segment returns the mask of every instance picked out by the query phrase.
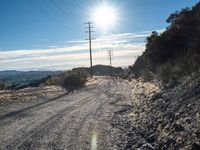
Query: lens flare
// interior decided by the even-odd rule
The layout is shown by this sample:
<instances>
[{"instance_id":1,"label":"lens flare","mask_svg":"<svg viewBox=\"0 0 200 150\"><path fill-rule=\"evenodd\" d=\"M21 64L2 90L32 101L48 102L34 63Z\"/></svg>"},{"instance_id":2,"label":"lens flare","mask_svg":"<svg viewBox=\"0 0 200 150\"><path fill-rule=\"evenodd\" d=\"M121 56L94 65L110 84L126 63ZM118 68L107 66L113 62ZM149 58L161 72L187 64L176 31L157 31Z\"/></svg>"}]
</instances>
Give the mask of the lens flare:
<instances>
[{"instance_id":1,"label":"lens flare","mask_svg":"<svg viewBox=\"0 0 200 150\"><path fill-rule=\"evenodd\" d=\"M97 150L97 133L95 131L92 136L91 145L91 150Z\"/></svg>"}]
</instances>

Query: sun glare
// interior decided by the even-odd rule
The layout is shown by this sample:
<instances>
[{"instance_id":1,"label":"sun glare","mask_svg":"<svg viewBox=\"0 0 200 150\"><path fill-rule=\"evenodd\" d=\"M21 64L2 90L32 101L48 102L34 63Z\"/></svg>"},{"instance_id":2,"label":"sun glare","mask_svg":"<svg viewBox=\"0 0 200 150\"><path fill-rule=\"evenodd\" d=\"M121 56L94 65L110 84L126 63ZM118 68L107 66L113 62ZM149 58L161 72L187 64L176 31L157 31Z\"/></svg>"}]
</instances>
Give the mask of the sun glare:
<instances>
[{"instance_id":1,"label":"sun glare","mask_svg":"<svg viewBox=\"0 0 200 150\"><path fill-rule=\"evenodd\" d=\"M117 13L116 9L110 6L104 4L104 5L99 6L95 8L92 14L92 19L94 22L96 26L100 27L103 31L107 31L107 30L115 25L117 18Z\"/></svg>"}]
</instances>

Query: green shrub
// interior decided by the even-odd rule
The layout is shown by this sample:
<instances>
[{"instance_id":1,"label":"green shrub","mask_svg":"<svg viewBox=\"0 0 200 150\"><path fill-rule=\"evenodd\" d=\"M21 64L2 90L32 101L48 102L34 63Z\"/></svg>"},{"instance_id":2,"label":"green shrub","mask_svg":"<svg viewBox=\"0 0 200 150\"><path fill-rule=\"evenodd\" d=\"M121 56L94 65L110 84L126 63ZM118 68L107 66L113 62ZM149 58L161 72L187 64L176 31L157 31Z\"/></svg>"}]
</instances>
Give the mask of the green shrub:
<instances>
[{"instance_id":1,"label":"green shrub","mask_svg":"<svg viewBox=\"0 0 200 150\"><path fill-rule=\"evenodd\" d=\"M123 79L128 79L129 78L129 74L127 73L123 73L119 74L119 77Z\"/></svg>"},{"instance_id":2,"label":"green shrub","mask_svg":"<svg viewBox=\"0 0 200 150\"><path fill-rule=\"evenodd\" d=\"M132 80L132 78L130 77L128 77L128 81L131 82Z\"/></svg>"},{"instance_id":3,"label":"green shrub","mask_svg":"<svg viewBox=\"0 0 200 150\"><path fill-rule=\"evenodd\" d=\"M66 87L64 86L70 86L68 85L73 86L80 86L84 85L87 80L88 75L87 75L86 71L85 73L82 69L75 69L71 71L65 73L62 84L62 86Z\"/></svg>"},{"instance_id":4,"label":"green shrub","mask_svg":"<svg viewBox=\"0 0 200 150\"><path fill-rule=\"evenodd\" d=\"M179 81L182 77L186 76L190 76L193 80L193 74L198 72L199 68L198 62L194 59L196 57L188 54L181 57L177 60L173 62L173 66L171 63L167 63L161 66L161 67L159 75L162 80L164 83L173 82Z\"/></svg>"},{"instance_id":5,"label":"green shrub","mask_svg":"<svg viewBox=\"0 0 200 150\"><path fill-rule=\"evenodd\" d=\"M187 76L188 75L192 77L193 78L192 74L195 72L198 72L199 68L199 62L198 62L199 60L199 56L192 55L186 54L188 55L183 56L179 61L182 73L182 74ZM197 56L198 58L196 58Z\"/></svg>"},{"instance_id":6,"label":"green shrub","mask_svg":"<svg viewBox=\"0 0 200 150\"><path fill-rule=\"evenodd\" d=\"M65 87L76 86L83 86L87 80L88 75L84 70L80 69L74 69L71 71L67 71L63 74L55 76L53 76L49 79L46 81L45 85L57 85Z\"/></svg>"},{"instance_id":7,"label":"green shrub","mask_svg":"<svg viewBox=\"0 0 200 150\"><path fill-rule=\"evenodd\" d=\"M51 78L46 81L47 82L43 84L45 85L49 85L47 86L56 85L61 85L62 81L62 77L58 76L52 76Z\"/></svg>"}]
</instances>

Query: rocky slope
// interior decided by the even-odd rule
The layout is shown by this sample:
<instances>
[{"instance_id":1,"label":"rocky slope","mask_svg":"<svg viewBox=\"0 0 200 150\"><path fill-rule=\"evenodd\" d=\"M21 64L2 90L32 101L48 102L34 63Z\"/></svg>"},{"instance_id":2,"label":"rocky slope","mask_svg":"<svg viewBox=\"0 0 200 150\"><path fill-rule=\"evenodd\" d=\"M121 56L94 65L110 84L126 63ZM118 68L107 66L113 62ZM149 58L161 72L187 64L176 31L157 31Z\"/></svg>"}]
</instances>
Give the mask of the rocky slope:
<instances>
[{"instance_id":1,"label":"rocky slope","mask_svg":"<svg viewBox=\"0 0 200 150\"><path fill-rule=\"evenodd\" d=\"M132 132L139 134L149 143L147 144L140 144L128 143L133 145L133 149L139 148L146 149L200 149L200 99L200 82L191 80L186 78L182 83L174 87L168 88L161 88L159 84L152 83L148 82L143 82L140 80L134 80L130 83L133 89L132 94L133 102L132 100L133 107L131 115L130 113L132 125Z\"/></svg>"},{"instance_id":2,"label":"rocky slope","mask_svg":"<svg viewBox=\"0 0 200 150\"><path fill-rule=\"evenodd\" d=\"M155 82L144 82L141 80L133 80L131 83L133 90L132 95L133 111L131 114L132 128L132 132L136 133L146 139L148 144L145 145L141 143L136 145L130 141L128 145L134 145L132 149L140 148L145 149L187 149L200 150L200 77L199 79L200 71L200 64L199 66L200 58L200 25L200 1L196 5L191 8L186 8L171 14L167 20L168 26L164 32L160 34L155 31L147 38L146 49L142 56L137 59L133 66L130 67L130 74L139 78L143 77L146 81L150 81L156 78L156 79L161 80L165 88L164 88Z\"/></svg>"}]
</instances>

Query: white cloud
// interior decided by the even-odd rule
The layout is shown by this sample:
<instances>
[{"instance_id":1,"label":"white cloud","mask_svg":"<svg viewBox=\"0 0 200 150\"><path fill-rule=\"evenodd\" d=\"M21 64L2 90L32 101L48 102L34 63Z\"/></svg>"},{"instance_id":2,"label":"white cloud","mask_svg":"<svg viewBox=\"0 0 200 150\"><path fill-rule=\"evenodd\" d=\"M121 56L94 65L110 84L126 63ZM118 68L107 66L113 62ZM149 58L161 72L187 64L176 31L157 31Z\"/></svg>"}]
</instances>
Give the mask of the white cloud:
<instances>
[{"instance_id":1,"label":"white cloud","mask_svg":"<svg viewBox=\"0 0 200 150\"><path fill-rule=\"evenodd\" d=\"M87 41L78 40L76 41L70 41L68 42L70 46L60 47L56 45L50 46L50 48L46 49L19 50L5 51L0 51L0 60L1 70L7 70L11 69L22 70L27 70L40 69L61 70L70 69L74 67L81 66L89 66L89 54L88 45ZM107 50L112 49L114 54L114 58L113 63L114 66L127 66L133 64L136 58L141 55L145 48L144 42L138 43L131 41L136 38L141 37L145 38L147 36L152 32L149 31L143 31L145 32L133 33L126 33L107 36L103 36L98 38L94 41L92 46L93 50L93 64L108 64L107 55ZM162 32L162 30L158 30L158 32Z\"/></svg>"}]
</instances>

